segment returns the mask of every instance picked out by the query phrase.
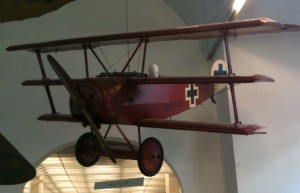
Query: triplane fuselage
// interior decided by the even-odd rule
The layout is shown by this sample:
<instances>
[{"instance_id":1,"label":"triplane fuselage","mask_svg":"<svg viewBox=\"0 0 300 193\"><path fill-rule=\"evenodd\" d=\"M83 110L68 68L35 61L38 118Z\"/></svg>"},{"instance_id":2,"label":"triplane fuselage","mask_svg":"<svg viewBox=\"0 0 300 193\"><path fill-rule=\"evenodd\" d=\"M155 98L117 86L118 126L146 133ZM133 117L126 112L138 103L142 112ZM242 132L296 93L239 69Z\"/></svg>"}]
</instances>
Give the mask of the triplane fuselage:
<instances>
[{"instance_id":1,"label":"triplane fuselage","mask_svg":"<svg viewBox=\"0 0 300 193\"><path fill-rule=\"evenodd\" d=\"M206 84L195 83L189 84L171 84L139 83L143 80L150 79L152 78L126 78L120 77L110 78L107 77L103 78L90 78L81 80L75 83L82 96L90 112L98 123L112 124L138 125L139 121L147 118L158 119L164 119L176 115L200 104L214 95L214 84L210 83ZM73 119L81 121L84 117L76 101L70 98L70 108Z\"/></svg>"},{"instance_id":2,"label":"triplane fuselage","mask_svg":"<svg viewBox=\"0 0 300 193\"><path fill-rule=\"evenodd\" d=\"M246 135L255 134L262 127L254 124L246 125L241 123L238 116L234 85L240 83L273 82L273 79L263 75L237 76L233 73L230 57L228 38L243 35L289 31L299 31L299 26L282 24L267 18L256 19L219 23L202 25L171 29L128 33L62 40L7 47L7 51L24 50L32 51L36 53L42 74L42 80L30 80L23 82L23 85L40 86L45 87L52 113L39 116L38 120L53 121L80 122L85 126L90 126L91 131L82 135L76 145L75 154L79 163L84 166L91 166L95 164L101 155L108 156L114 163L119 158L137 159L140 171L147 176L152 176L158 173L163 163L164 155L161 143L156 139L151 137L141 142L140 127L149 127L180 130L187 130ZM144 73L147 45L150 42L184 39L191 39L196 40L206 38L224 38L228 72L219 76L191 77L167 77L163 76L153 77ZM231 93L234 116L234 124L198 122L167 119L173 116L185 111L202 103L215 95L215 84L228 84ZM71 79L59 63L53 56L48 54L47 58L51 66L59 78L58 80L48 79L42 59L42 54L46 53L73 50L84 49L86 72L86 79ZM94 49L100 46L126 44L133 44L137 42L137 46L120 73L109 72ZM63 85L70 94L70 115L59 114L56 110L50 90L50 86ZM97 78L89 78L87 50L92 52L104 70ZM139 150L134 148L119 125L137 125L139 137ZM116 125L126 142L128 149L114 148L119 145L106 139L112 125ZM132 59L144 43L143 65L140 72L125 72ZM109 124L108 129L103 136L99 130L102 124Z\"/></svg>"}]
</instances>

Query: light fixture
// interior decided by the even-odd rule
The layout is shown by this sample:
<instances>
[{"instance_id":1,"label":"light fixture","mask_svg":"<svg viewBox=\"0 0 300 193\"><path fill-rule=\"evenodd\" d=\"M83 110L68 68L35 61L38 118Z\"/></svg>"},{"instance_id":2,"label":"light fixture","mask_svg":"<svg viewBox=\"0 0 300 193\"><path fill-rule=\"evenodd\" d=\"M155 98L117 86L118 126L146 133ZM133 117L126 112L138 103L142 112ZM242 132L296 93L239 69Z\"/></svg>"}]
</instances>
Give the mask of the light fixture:
<instances>
[{"instance_id":1,"label":"light fixture","mask_svg":"<svg viewBox=\"0 0 300 193\"><path fill-rule=\"evenodd\" d=\"M233 8L232 6L234 12L236 13L234 14L238 14L243 6L246 0L235 0L233 4Z\"/></svg>"}]
</instances>

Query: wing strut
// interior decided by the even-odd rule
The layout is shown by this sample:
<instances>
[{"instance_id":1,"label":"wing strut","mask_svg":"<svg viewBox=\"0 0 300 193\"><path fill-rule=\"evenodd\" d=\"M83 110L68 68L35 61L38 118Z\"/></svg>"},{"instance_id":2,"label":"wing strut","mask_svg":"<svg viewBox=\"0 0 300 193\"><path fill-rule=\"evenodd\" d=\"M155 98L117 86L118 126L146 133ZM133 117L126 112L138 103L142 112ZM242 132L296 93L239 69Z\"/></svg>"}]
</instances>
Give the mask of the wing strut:
<instances>
[{"instance_id":1,"label":"wing strut","mask_svg":"<svg viewBox=\"0 0 300 193\"><path fill-rule=\"evenodd\" d=\"M135 49L131 56L130 57L126 64L123 68L122 72L121 73L123 74L130 63L133 58L140 47L143 41L143 39L141 39L138 45Z\"/></svg>"},{"instance_id":2,"label":"wing strut","mask_svg":"<svg viewBox=\"0 0 300 193\"><path fill-rule=\"evenodd\" d=\"M86 78L89 78L89 71L88 62L87 49L87 45L83 44L84 52L85 65L86 73Z\"/></svg>"},{"instance_id":3,"label":"wing strut","mask_svg":"<svg viewBox=\"0 0 300 193\"><path fill-rule=\"evenodd\" d=\"M47 80L48 79L43 63L41 56L40 49L39 51L37 48L36 53L38 60L41 71L42 76L43 80ZM45 85L46 92L49 100L50 105L52 112L52 114L57 114L53 100L50 90L49 86Z\"/></svg>"},{"instance_id":4,"label":"wing strut","mask_svg":"<svg viewBox=\"0 0 300 193\"><path fill-rule=\"evenodd\" d=\"M143 57L142 70L142 76L144 76L144 70L146 57L147 47L147 45L149 41L148 39L145 40L144 49Z\"/></svg>"},{"instance_id":5,"label":"wing strut","mask_svg":"<svg viewBox=\"0 0 300 193\"><path fill-rule=\"evenodd\" d=\"M105 71L110 78L111 76L111 75L109 71L107 69L104 64L98 56L94 50L91 45L88 46L89 48L92 52L98 61Z\"/></svg>"},{"instance_id":6,"label":"wing strut","mask_svg":"<svg viewBox=\"0 0 300 193\"><path fill-rule=\"evenodd\" d=\"M228 30L224 30L226 31L223 31L223 37L225 46L226 56L228 68L229 73L228 76L233 76L234 74L232 68L230 53L228 41ZM237 108L236 98L235 96L235 92L234 83L229 83L231 95L233 107L235 123L233 124L237 125L242 123L240 121L239 118Z\"/></svg>"}]
</instances>

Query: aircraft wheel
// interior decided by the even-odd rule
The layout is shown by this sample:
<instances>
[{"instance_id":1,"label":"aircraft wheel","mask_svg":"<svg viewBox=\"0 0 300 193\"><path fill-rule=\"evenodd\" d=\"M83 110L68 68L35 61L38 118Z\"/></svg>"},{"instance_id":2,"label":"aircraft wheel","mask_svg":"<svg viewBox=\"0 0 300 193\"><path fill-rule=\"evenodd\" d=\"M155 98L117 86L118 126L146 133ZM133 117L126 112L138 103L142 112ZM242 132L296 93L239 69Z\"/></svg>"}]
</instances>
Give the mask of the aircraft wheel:
<instances>
[{"instance_id":1,"label":"aircraft wheel","mask_svg":"<svg viewBox=\"0 0 300 193\"><path fill-rule=\"evenodd\" d=\"M162 146L160 142L156 138L150 137L143 141L144 142L140 145L138 157L138 165L141 172L143 174L146 176L151 176L149 177L156 175L160 170L163 163L164 157L163 147Z\"/></svg>"},{"instance_id":2,"label":"aircraft wheel","mask_svg":"<svg viewBox=\"0 0 300 193\"><path fill-rule=\"evenodd\" d=\"M93 165L99 160L100 156L101 155L89 154L88 155L87 150L90 149L94 149L99 147L98 141L93 133L85 133L79 138L76 144L75 150L75 154L76 158L80 165L84 166L85 167L89 167Z\"/></svg>"}]
</instances>

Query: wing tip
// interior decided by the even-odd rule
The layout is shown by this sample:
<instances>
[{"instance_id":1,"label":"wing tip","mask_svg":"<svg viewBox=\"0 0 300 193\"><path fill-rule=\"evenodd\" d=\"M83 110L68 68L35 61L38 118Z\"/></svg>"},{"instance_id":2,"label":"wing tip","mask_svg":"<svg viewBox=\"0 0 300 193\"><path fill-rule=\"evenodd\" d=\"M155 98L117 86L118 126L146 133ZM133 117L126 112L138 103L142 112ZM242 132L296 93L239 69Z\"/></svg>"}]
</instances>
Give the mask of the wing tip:
<instances>
[{"instance_id":1,"label":"wing tip","mask_svg":"<svg viewBox=\"0 0 300 193\"><path fill-rule=\"evenodd\" d=\"M244 132L242 133L246 135L259 134L266 134L266 132L262 132L258 131L260 132L256 131L264 128L266 127L260 125L254 124L240 124L236 126L238 130L239 129Z\"/></svg>"},{"instance_id":2,"label":"wing tip","mask_svg":"<svg viewBox=\"0 0 300 193\"><path fill-rule=\"evenodd\" d=\"M276 81L272 78L268 76L264 75L256 74L258 75L254 75L255 79L255 82L274 82Z\"/></svg>"}]
</instances>

